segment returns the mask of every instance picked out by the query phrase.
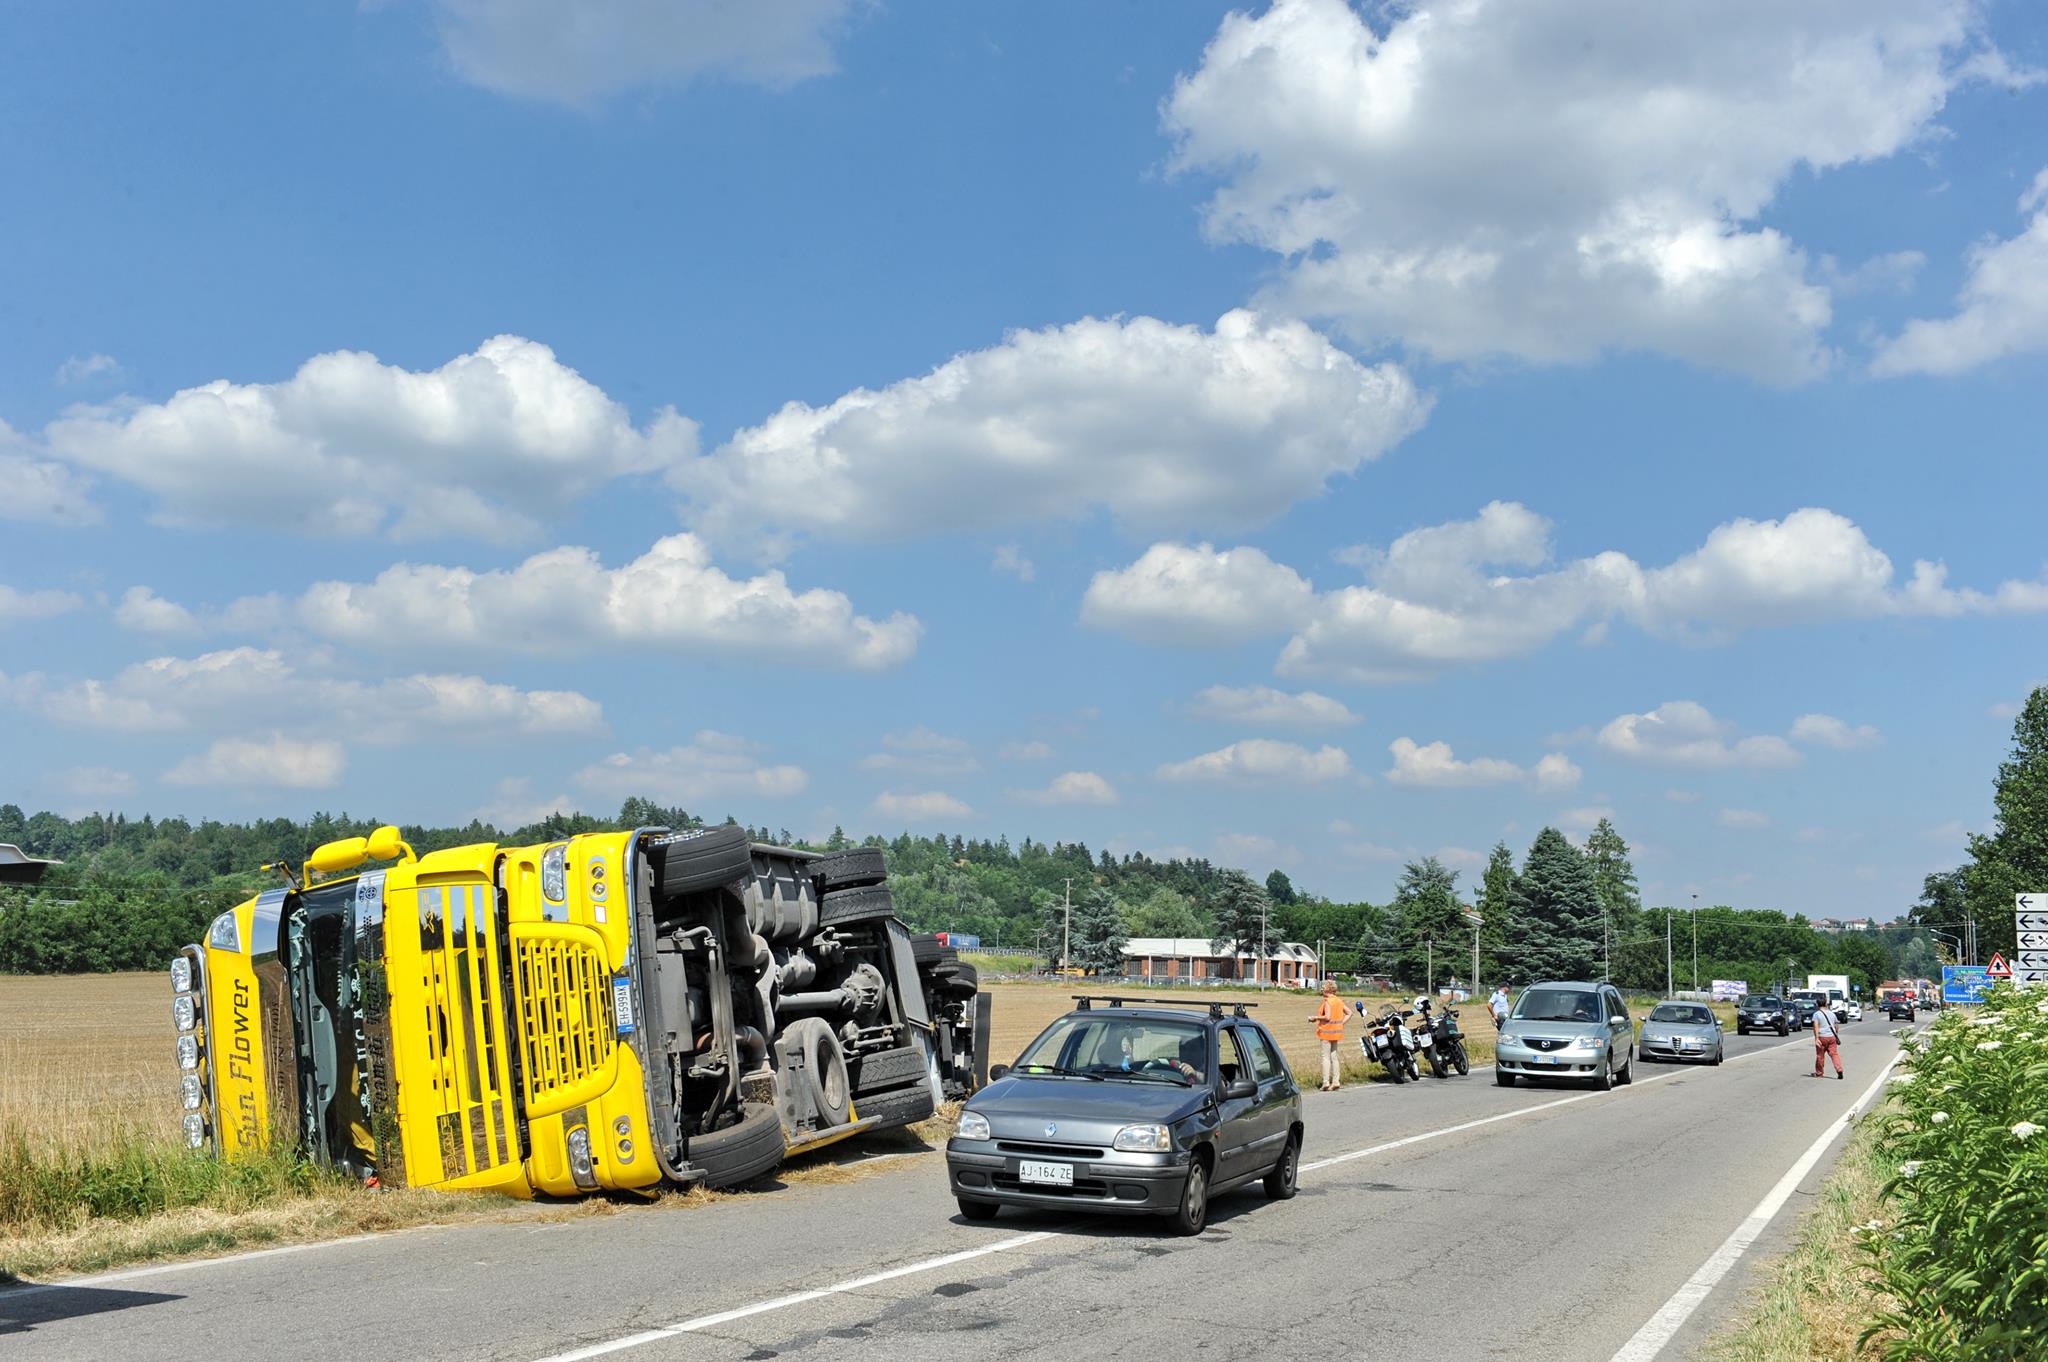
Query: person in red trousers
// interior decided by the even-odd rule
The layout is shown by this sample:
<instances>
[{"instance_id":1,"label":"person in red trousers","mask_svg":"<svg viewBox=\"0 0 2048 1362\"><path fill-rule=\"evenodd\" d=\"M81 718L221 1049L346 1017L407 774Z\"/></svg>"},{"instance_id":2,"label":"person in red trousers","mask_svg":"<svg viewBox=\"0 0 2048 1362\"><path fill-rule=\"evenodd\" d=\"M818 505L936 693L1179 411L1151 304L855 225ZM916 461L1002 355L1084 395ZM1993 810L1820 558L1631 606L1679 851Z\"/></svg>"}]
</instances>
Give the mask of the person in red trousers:
<instances>
[{"instance_id":1,"label":"person in red trousers","mask_svg":"<svg viewBox=\"0 0 2048 1362\"><path fill-rule=\"evenodd\" d=\"M1812 1076L1817 1078L1824 1077L1824 1060L1832 1059L1837 1080L1844 1078L1836 1019L1831 1007L1821 1006L1814 1009L1812 1025L1816 1044L1815 1067Z\"/></svg>"}]
</instances>

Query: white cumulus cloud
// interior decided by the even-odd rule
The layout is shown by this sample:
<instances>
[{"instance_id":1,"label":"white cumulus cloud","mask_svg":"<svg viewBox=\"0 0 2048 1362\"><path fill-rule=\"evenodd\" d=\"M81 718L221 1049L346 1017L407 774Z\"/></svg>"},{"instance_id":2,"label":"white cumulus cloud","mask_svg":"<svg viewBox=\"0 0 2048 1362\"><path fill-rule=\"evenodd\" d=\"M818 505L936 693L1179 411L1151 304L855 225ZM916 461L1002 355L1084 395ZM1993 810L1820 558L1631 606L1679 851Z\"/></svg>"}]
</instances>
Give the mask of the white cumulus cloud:
<instances>
[{"instance_id":1,"label":"white cumulus cloud","mask_svg":"<svg viewBox=\"0 0 2048 1362\"><path fill-rule=\"evenodd\" d=\"M1024 803L1047 805L1116 805L1119 801L1118 794L1109 781L1093 771L1068 771L1054 778L1046 788L1012 791L1012 797Z\"/></svg>"},{"instance_id":2,"label":"white cumulus cloud","mask_svg":"<svg viewBox=\"0 0 2048 1362\"><path fill-rule=\"evenodd\" d=\"M1850 750L1872 746L1882 741L1882 735L1873 725L1853 725L1833 716L1818 713L1801 715L1794 722L1790 730L1791 740L1842 750Z\"/></svg>"},{"instance_id":3,"label":"white cumulus cloud","mask_svg":"<svg viewBox=\"0 0 2048 1362\"><path fill-rule=\"evenodd\" d=\"M1439 741L1419 745L1405 735L1389 744L1394 763L1385 776L1393 784L1432 788L1461 788L1525 782L1537 790L1548 792L1572 789L1582 777L1582 770L1561 753L1548 753L1529 769L1503 759L1482 757L1465 760L1457 758L1449 744Z\"/></svg>"},{"instance_id":4,"label":"white cumulus cloud","mask_svg":"<svg viewBox=\"0 0 2048 1362\"><path fill-rule=\"evenodd\" d=\"M159 596L154 590L146 586L135 586L124 593L114 612L115 622L122 627L135 632L172 635L196 633L200 628L200 621L188 608Z\"/></svg>"},{"instance_id":5,"label":"white cumulus cloud","mask_svg":"<svg viewBox=\"0 0 2048 1362\"><path fill-rule=\"evenodd\" d=\"M273 383L209 382L156 403L133 400L71 408L42 432L47 454L72 466L122 480L151 494L159 523L192 526L258 526L312 535L363 535L387 531L401 537L514 539L531 535L585 494L616 478L674 469L696 453L696 425L665 407L642 430L622 407L538 342L504 334L432 371L408 371L361 352L339 351L312 357L289 379Z\"/></svg>"},{"instance_id":6,"label":"white cumulus cloud","mask_svg":"<svg viewBox=\"0 0 2048 1362\"><path fill-rule=\"evenodd\" d=\"M97 524L103 513L91 498L90 481L35 447L4 421L0 421L0 520L68 525Z\"/></svg>"},{"instance_id":7,"label":"white cumulus cloud","mask_svg":"<svg viewBox=\"0 0 2048 1362\"><path fill-rule=\"evenodd\" d=\"M1799 764L1803 757L1786 739L1773 735L1756 735L1731 739L1731 725L1717 718L1696 701L1680 700L1666 702L1645 714L1622 714L1604 726L1596 736L1600 748L1624 758L1673 767L1703 769L1750 768L1780 768Z\"/></svg>"},{"instance_id":8,"label":"white cumulus cloud","mask_svg":"<svg viewBox=\"0 0 2048 1362\"><path fill-rule=\"evenodd\" d=\"M1188 703L1187 712L1193 716L1237 725L1317 729L1349 726L1358 723L1359 717L1340 701L1313 691L1289 692L1265 686L1231 687L1219 685L1205 688Z\"/></svg>"},{"instance_id":9,"label":"white cumulus cloud","mask_svg":"<svg viewBox=\"0 0 2048 1362\"><path fill-rule=\"evenodd\" d=\"M903 820L907 823L929 824L941 820L965 820L973 817L973 810L964 802L944 792L929 791L908 793L886 792L878 796L872 806L872 812L879 816Z\"/></svg>"},{"instance_id":10,"label":"white cumulus cloud","mask_svg":"<svg viewBox=\"0 0 2048 1362\"><path fill-rule=\"evenodd\" d=\"M775 0L771 3L734 3L730 0L528 0L426 0L429 14L456 74L469 83L501 94L583 106L603 97L638 88L678 87L700 78L724 77L779 90L835 69L832 40L854 8L853 0Z\"/></svg>"},{"instance_id":11,"label":"white cumulus cloud","mask_svg":"<svg viewBox=\"0 0 2048 1362\"><path fill-rule=\"evenodd\" d=\"M1872 370L1883 377L1914 373L1945 375L1958 373L2008 356L2048 351L2048 169L2043 169L2020 200L2020 211L2031 214L2025 228L2015 237L1978 243L1968 254L1966 275L1958 294L1956 314L1943 319L1919 319L1909 322L1899 335L1883 344L1873 359Z\"/></svg>"},{"instance_id":12,"label":"white cumulus cloud","mask_svg":"<svg viewBox=\"0 0 2048 1362\"><path fill-rule=\"evenodd\" d=\"M792 530L791 506L803 506L802 531L836 541L882 541L1083 517L1100 508L1144 532L1181 532L1208 527L1239 529L1262 524L1392 447L1422 424L1428 405L1397 366L1364 366L1301 323L1236 310L1209 331L1147 317L1088 319L1043 331L1017 331L991 349L956 356L932 372L879 390L853 390L822 408L794 402L677 473L695 527L722 543L772 547Z\"/></svg>"},{"instance_id":13,"label":"white cumulus cloud","mask_svg":"<svg viewBox=\"0 0 2048 1362\"><path fill-rule=\"evenodd\" d=\"M87 356L69 356L57 369L54 380L61 385L71 385L102 377L118 377L122 372L122 366L112 356L96 352Z\"/></svg>"},{"instance_id":14,"label":"white cumulus cloud","mask_svg":"<svg viewBox=\"0 0 2048 1362\"><path fill-rule=\"evenodd\" d=\"M347 765L344 750L338 742L322 739L301 740L274 733L267 738L223 738L212 743L205 751L184 759L163 773L163 780L169 784L213 787L228 786L294 789L326 789L337 784Z\"/></svg>"},{"instance_id":15,"label":"white cumulus cloud","mask_svg":"<svg viewBox=\"0 0 2048 1362\"><path fill-rule=\"evenodd\" d=\"M0 583L0 627L19 621L51 618L78 608L82 601L75 594L57 590L24 591Z\"/></svg>"},{"instance_id":16,"label":"white cumulus cloud","mask_svg":"<svg viewBox=\"0 0 2048 1362\"><path fill-rule=\"evenodd\" d=\"M1313 751L1295 743L1266 739L1246 739L1184 761L1161 765L1154 774L1161 780L1192 783L1255 784L1282 782L1328 782L1348 776L1353 768L1345 751L1327 744Z\"/></svg>"},{"instance_id":17,"label":"white cumulus cloud","mask_svg":"<svg viewBox=\"0 0 2048 1362\"><path fill-rule=\"evenodd\" d=\"M808 772L792 764L767 764L760 758L761 746L747 739L713 730L701 730L687 744L661 750L645 748L615 753L578 771L571 780L582 791L615 804L637 794L659 802L691 806L723 799L774 799L796 795L809 786Z\"/></svg>"},{"instance_id":18,"label":"white cumulus cloud","mask_svg":"<svg viewBox=\"0 0 2048 1362\"><path fill-rule=\"evenodd\" d=\"M1330 318L1362 342L1393 341L1448 360L1505 355L1539 363L1587 361L1607 351L1648 350L1778 383L1806 380L1828 369L1831 297L1797 242L1763 221L1788 179L1893 156L1935 134L1935 119L1958 82L1995 76L1967 0L1879 0L1851 6L1788 6L1761 0L1673 8L1609 0L1564 5L1513 0L1429 0L1362 13L1344 0L1278 0L1261 14L1231 13L1163 109L1176 168L1216 178L1204 225L1213 239L1262 247L1283 259L1272 300L1298 315Z\"/></svg>"},{"instance_id":19,"label":"white cumulus cloud","mask_svg":"<svg viewBox=\"0 0 2048 1362\"><path fill-rule=\"evenodd\" d=\"M0 672L0 697L62 726L102 732L143 733L225 729L244 724L292 729L335 728L367 743L517 736L583 736L604 731L600 704L574 691L528 691L471 675L416 674L370 682L311 673L281 651L239 647L188 658L165 656L132 665L109 678L56 682L36 673L11 678Z\"/></svg>"},{"instance_id":20,"label":"white cumulus cloud","mask_svg":"<svg viewBox=\"0 0 2048 1362\"><path fill-rule=\"evenodd\" d=\"M667 536L629 564L607 570L591 549L565 546L536 554L510 570L477 571L464 567L400 563L368 582L321 581L308 589L295 605L300 624L316 633L381 651L468 649L548 654L571 648L631 648L679 653L752 657L810 666L878 670L901 664L915 652L922 625L902 612L880 621L856 613L845 594L822 588L794 591L779 570L744 579L729 576L712 563L707 546L693 534Z\"/></svg>"},{"instance_id":21,"label":"white cumulus cloud","mask_svg":"<svg viewBox=\"0 0 2048 1362\"><path fill-rule=\"evenodd\" d=\"M1316 598L1310 584L1292 569L1274 562L1256 547L1218 551L1208 545L1155 544L1130 566L1096 573L1082 598L1081 617L1084 624L1150 642L1187 646L1226 646L1295 629L1312 616Z\"/></svg>"}]
</instances>

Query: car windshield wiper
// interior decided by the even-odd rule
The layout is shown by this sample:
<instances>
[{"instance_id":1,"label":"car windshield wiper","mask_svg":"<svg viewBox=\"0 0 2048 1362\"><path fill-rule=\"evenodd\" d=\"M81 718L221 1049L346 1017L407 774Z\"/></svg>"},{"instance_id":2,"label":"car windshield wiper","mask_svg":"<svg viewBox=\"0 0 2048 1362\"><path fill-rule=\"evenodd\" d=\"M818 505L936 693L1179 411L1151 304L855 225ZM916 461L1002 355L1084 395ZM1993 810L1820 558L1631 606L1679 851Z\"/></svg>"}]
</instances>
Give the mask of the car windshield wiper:
<instances>
[{"instance_id":1,"label":"car windshield wiper","mask_svg":"<svg viewBox=\"0 0 2048 1362\"><path fill-rule=\"evenodd\" d=\"M1078 1070L1056 1065L1034 1064L1020 1064L1017 1068L1027 1071L1033 1076L1044 1074L1084 1078L1094 1081L1104 1081L1104 1075L1086 1070Z\"/></svg>"},{"instance_id":2,"label":"car windshield wiper","mask_svg":"<svg viewBox=\"0 0 2048 1362\"><path fill-rule=\"evenodd\" d=\"M1125 1071L1121 1070L1104 1076L1114 1078L1146 1081L1161 1080L1172 1081L1182 1086L1192 1086L1193 1081L1177 1071L1167 1070L1135 1070Z\"/></svg>"}]
</instances>

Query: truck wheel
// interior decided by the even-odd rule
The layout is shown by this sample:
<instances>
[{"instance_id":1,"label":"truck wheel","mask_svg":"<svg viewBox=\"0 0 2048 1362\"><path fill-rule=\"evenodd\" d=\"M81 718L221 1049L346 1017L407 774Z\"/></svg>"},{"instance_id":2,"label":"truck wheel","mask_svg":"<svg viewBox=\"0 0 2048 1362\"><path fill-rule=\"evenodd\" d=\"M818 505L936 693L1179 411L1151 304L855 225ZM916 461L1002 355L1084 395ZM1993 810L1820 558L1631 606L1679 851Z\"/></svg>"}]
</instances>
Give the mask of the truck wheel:
<instances>
[{"instance_id":1,"label":"truck wheel","mask_svg":"<svg viewBox=\"0 0 2048 1362\"><path fill-rule=\"evenodd\" d=\"M793 1022L778 1040L778 1049L800 1051L803 1060L805 1077L821 1129L843 1125L849 1120L851 1087L845 1058L837 1037L828 1023L816 1016Z\"/></svg>"},{"instance_id":2,"label":"truck wheel","mask_svg":"<svg viewBox=\"0 0 2048 1362\"><path fill-rule=\"evenodd\" d=\"M874 1118L877 1129L905 1126L927 1119L935 1110L928 1082L921 1081L910 1087L859 1097L854 1102L854 1114L861 1119Z\"/></svg>"},{"instance_id":3,"label":"truck wheel","mask_svg":"<svg viewBox=\"0 0 2048 1362\"><path fill-rule=\"evenodd\" d=\"M773 1104L749 1103L743 1106L741 1119L735 1124L715 1131L691 1136L686 1143L685 1158L704 1173L702 1186L713 1189L737 1186L776 1169L783 1157L785 1145L781 1122Z\"/></svg>"},{"instance_id":4,"label":"truck wheel","mask_svg":"<svg viewBox=\"0 0 2048 1362\"><path fill-rule=\"evenodd\" d=\"M656 870L655 894L661 897L672 897L699 890L719 887L752 874L751 842L746 829L734 824L661 836L641 842Z\"/></svg>"},{"instance_id":5,"label":"truck wheel","mask_svg":"<svg viewBox=\"0 0 2048 1362\"><path fill-rule=\"evenodd\" d=\"M883 850L869 847L853 849L826 855L811 863L809 871L820 883L823 891L829 893L837 889L869 887L881 884L887 876Z\"/></svg>"},{"instance_id":6,"label":"truck wheel","mask_svg":"<svg viewBox=\"0 0 2048 1362\"><path fill-rule=\"evenodd\" d=\"M957 1197L957 1202L961 1215L966 1219L972 1221L985 1221L994 1219L1001 1209L998 1203L962 1197Z\"/></svg>"},{"instance_id":7,"label":"truck wheel","mask_svg":"<svg viewBox=\"0 0 2048 1362\"><path fill-rule=\"evenodd\" d=\"M894 917L893 897L888 889L881 887L859 887L827 892L820 907L819 919L820 927Z\"/></svg>"}]
</instances>

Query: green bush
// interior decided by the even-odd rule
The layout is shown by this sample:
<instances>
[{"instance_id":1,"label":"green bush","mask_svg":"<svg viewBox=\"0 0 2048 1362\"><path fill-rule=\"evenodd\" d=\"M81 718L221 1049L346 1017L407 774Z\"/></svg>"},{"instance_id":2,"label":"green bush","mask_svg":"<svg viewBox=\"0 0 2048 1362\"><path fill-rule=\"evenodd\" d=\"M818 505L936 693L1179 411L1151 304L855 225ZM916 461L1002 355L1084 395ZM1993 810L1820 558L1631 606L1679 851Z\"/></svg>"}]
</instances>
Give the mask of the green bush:
<instances>
[{"instance_id":1,"label":"green bush","mask_svg":"<svg viewBox=\"0 0 2048 1362\"><path fill-rule=\"evenodd\" d=\"M201 1205L232 1209L308 1191L325 1176L293 1150L227 1160L132 1133L114 1131L90 1148L56 1152L34 1148L25 1129L0 1127L0 1233L36 1228L61 1228L90 1218L138 1219L174 1209Z\"/></svg>"},{"instance_id":2,"label":"green bush","mask_svg":"<svg viewBox=\"0 0 2048 1362\"><path fill-rule=\"evenodd\" d=\"M1864 1226L1862 1240L1895 1307L1879 1316L1864 1339L1882 1338L1878 1350L1886 1362L2023 1362L2041 1357L2048 1334L2048 993L2000 987L1974 1013L1950 1012L1909 1048L1893 1079L1894 1107L1885 1119L1882 1149L1899 1167L1885 1191L1895 1218Z\"/></svg>"}]
</instances>

